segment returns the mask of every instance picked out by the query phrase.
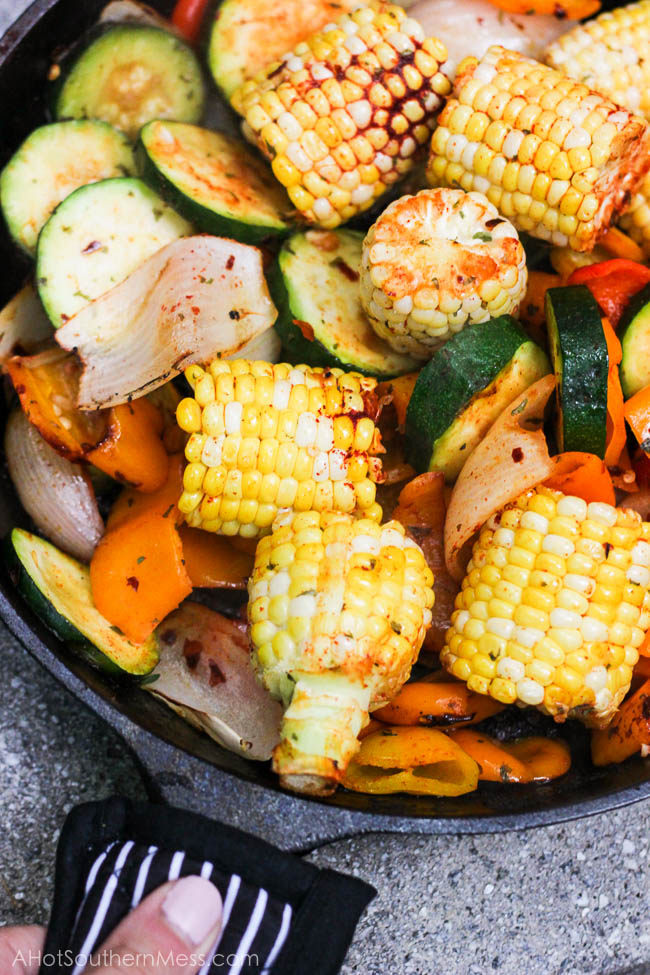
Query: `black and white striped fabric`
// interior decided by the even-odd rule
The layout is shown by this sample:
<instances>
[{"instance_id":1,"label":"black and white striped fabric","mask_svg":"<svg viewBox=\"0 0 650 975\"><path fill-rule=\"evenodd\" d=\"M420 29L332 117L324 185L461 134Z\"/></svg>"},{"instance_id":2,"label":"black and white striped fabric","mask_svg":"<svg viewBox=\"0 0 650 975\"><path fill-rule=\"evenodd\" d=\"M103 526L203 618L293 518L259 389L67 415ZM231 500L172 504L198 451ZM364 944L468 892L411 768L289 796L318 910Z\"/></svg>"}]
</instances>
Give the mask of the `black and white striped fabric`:
<instances>
[{"instance_id":1,"label":"black and white striped fabric","mask_svg":"<svg viewBox=\"0 0 650 975\"><path fill-rule=\"evenodd\" d=\"M117 924L150 893L166 881L199 874L216 885L223 899L223 927L199 975L321 975L334 975L340 968L361 912L376 893L373 888L358 879L328 870L321 870L250 835L186 811L117 799L81 806L70 813L62 831L57 852L55 897L44 952L49 964L41 975L83 975L85 961L100 947Z\"/></svg>"},{"instance_id":2,"label":"black and white striped fabric","mask_svg":"<svg viewBox=\"0 0 650 975\"><path fill-rule=\"evenodd\" d=\"M252 887L237 874L226 875L210 861L196 861L182 852L161 851L157 846L143 847L131 841L123 843L114 842L100 854L92 865L70 943L70 951L78 961L71 975L82 975L85 960L100 946L125 915L161 884L187 875L200 875L214 883L219 890L223 901L223 924L222 931L199 975L228 971L232 975L268 975L289 933L293 907L275 899L263 888Z\"/></svg>"}]
</instances>

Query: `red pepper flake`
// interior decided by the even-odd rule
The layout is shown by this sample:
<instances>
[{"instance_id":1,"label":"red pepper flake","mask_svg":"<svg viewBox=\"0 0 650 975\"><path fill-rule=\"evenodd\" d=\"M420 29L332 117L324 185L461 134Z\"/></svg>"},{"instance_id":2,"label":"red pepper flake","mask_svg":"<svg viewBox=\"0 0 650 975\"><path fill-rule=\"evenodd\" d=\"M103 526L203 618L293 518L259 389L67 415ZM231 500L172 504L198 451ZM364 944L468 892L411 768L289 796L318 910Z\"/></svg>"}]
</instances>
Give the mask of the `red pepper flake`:
<instances>
[{"instance_id":1,"label":"red pepper flake","mask_svg":"<svg viewBox=\"0 0 650 975\"><path fill-rule=\"evenodd\" d=\"M523 461L524 457L524 453L521 447L517 447L512 450L512 458L515 463L519 463Z\"/></svg>"},{"instance_id":2,"label":"red pepper flake","mask_svg":"<svg viewBox=\"0 0 650 975\"><path fill-rule=\"evenodd\" d=\"M132 576L127 579L127 585L132 588L137 592L139 587L139 581L136 576Z\"/></svg>"},{"instance_id":3,"label":"red pepper flake","mask_svg":"<svg viewBox=\"0 0 650 975\"><path fill-rule=\"evenodd\" d=\"M226 270L230 271L234 267L235 261L235 257L234 255L230 255L227 261L225 266Z\"/></svg>"},{"instance_id":4,"label":"red pepper flake","mask_svg":"<svg viewBox=\"0 0 650 975\"><path fill-rule=\"evenodd\" d=\"M313 327L308 323L304 321L296 319L293 319L293 323L298 327L305 339L311 342L315 340L315 335Z\"/></svg>"},{"instance_id":5,"label":"red pepper flake","mask_svg":"<svg viewBox=\"0 0 650 975\"><path fill-rule=\"evenodd\" d=\"M160 640L166 645L171 645L175 642L176 638L176 632L172 629L163 632L160 636Z\"/></svg>"},{"instance_id":6,"label":"red pepper flake","mask_svg":"<svg viewBox=\"0 0 650 975\"><path fill-rule=\"evenodd\" d=\"M192 306L191 309L192 313L195 315L199 315L200 311L200 308L196 306Z\"/></svg>"},{"instance_id":7,"label":"red pepper flake","mask_svg":"<svg viewBox=\"0 0 650 975\"><path fill-rule=\"evenodd\" d=\"M94 240L87 245L81 252L84 255L89 255L102 248L102 245L100 241Z\"/></svg>"},{"instance_id":8,"label":"red pepper flake","mask_svg":"<svg viewBox=\"0 0 650 975\"><path fill-rule=\"evenodd\" d=\"M359 281L359 273L349 266L341 257L336 257L331 263L332 266L337 268L349 281L354 282Z\"/></svg>"}]
</instances>

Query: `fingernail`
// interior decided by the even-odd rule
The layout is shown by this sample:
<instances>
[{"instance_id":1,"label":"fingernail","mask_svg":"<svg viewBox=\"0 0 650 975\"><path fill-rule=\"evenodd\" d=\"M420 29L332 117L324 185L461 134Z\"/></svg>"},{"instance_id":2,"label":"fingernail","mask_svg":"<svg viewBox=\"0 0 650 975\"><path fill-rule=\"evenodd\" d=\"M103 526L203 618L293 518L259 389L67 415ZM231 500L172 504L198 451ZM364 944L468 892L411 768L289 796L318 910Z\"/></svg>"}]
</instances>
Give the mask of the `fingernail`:
<instances>
[{"instance_id":1,"label":"fingernail","mask_svg":"<svg viewBox=\"0 0 650 975\"><path fill-rule=\"evenodd\" d=\"M189 876L177 881L163 901L162 912L168 925L187 942L197 946L203 943L211 932L215 932L220 923L222 914L222 901L218 890L212 883L198 876Z\"/></svg>"}]
</instances>

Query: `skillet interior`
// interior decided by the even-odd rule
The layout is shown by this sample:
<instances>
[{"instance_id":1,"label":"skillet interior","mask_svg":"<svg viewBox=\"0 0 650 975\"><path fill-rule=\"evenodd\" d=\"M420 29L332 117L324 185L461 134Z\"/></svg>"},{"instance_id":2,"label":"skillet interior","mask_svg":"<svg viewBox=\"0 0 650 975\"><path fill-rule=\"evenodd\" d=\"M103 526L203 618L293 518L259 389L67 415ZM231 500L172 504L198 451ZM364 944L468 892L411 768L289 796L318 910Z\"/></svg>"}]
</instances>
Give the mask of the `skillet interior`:
<instances>
[{"instance_id":1,"label":"skillet interior","mask_svg":"<svg viewBox=\"0 0 650 975\"><path fill-rule=\"evenodd\" d=\"M351 811L369 822L378 817L396 817L402 828L425 829L430 832L479 831L527 826L559 821L619 806L650 795L650 762L639 759L605 769L592 769L587 759L587 736L581 729L572 725L561 732L570 739L574 756L573 769L563 779L547 785L519 787L484 784L479 792L457 799L436 799L432 797L385 796L373 797L341 791L329 800L308 800ZM0 616L42 664L100 714L123 731L125 719L205 763L257 785L279 792L277 781L266 766L247 761L227 751L182 721L154 698L132 686L117 685L76 658L38 620L0 570ZM69 46L95 19L107 0L37 0L0 42L0 95L2 135L0 145L1 166L29 131L45 119L43 92L51 55L57 48ZM0 228L0 299L4 303L17 289L30 268L17 252L4 229ZM0 477L0 532L4 535L13 525L26 523L4 469ZM163 13L168 13L173 4L167 0L148 0Z\"/></svg>"}]
</instances>

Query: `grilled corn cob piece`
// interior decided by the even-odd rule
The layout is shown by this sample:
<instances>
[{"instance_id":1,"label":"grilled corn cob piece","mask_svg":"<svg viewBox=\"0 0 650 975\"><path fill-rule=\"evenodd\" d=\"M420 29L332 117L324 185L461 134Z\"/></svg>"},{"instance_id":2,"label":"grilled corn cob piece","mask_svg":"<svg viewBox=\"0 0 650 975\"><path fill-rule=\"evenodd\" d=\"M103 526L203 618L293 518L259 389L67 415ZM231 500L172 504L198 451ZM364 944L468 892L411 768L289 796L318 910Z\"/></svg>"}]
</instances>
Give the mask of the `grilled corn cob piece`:
<instances>
[{"instance_id":1,"label":"grilled corn cob piece","mask_svg":"<svg viewBox=\"0 0 650 975\"><path fill-rule=\"evenodd\" d=\"M648 126L644 121L552 68L493 45L480 62L470 57L460 65L453 95L439 116L439 126L433 135L427 175L431 185L460 185L463 189L480 191L519 229L560 246L584 252L593 249L600 232L618 217L648 166Z\"/></svg>"},{"instance_id":2,"label":"grilled corn cob piece","mask_svg":"<svg viewBox=\"0 0 650 975\"><path fill-rule=\"evenodd\" d=\"M382 476L381 462L375 455L381 448L380 435L372 417L376 380L337 369L323 369L245 360L215 361L204 369L195 364L184 372L195 394L181 401L177 409L178 425L191 435L185 449L184 491L178 503L188 525L227 535L257 536L269 532L279 509L358 511L378 521L382 512L375 500L375 486Z\"/></svg>"},{"instance_id":3,"label":"grilled corn cob piece","mask_svg":"<svg viewBox=\"0 0 650 975\"><path fill-rule=\"evenodd\" d=\"M244 132L270 160L275 176L284 185L295 207L309 222L331 230L364 209L413 166L417 148L429 142L434 117L451 85L439 68L446 58L446 47L437 39L425 39L422 28L398 6L373 3L356 9L297 46L294 51L245 84L233 95L233 104L244 117Z\"/></svg>"},{"instance_id":4,"label":"grilled corn cob piece","mask_svg":"<svg viewBox=\"0 0 650 975\"><path fill-rule=\"evenodd\" d=\"M375 331L398 351L425 359L441 344L468 325L483 322L492 317L516 311L526 291L527 275L525 252L515 229L483 195L452 189L426 189L413 196L404 196L391 204L370 229L363 244L360 282L362 304Z\"/></svg>"},{"instance_id":5,"label":"grilled corn cob piece","mask_svg":"<svg viewBox=\"0 0 650 975\"><path fill-rule=\"evenodd\" d=\"M259 540L249 589L249 614L255 666L265 687L286 706L279 743L273 754L273 764L284 785L297 791L326 794L334 790L358 746L357 735L368 719L368 711L392 699L407 679L431 620L433 576L418 545L410 539L399 522L384 524L338 512L309 511L278 516L272 534Z\"/></svg>"},{"instance_id":6,"label":"grilled corn cob piece","mask_svg":"<svg viewBox=\"0 0 650 975\"><path fill-rule=\"evenodd\" d=\"M644 178L637 190L633 195L628 209L621 217L619 221L620 228L626 232L642 249L646 258L650 259L650 172Z\"/></svg>"},{"instance_id":7,"label":"grilled corn cob piece","mask_svg":"<svg viewBox=\"0 0 650 975\"><path fill-rule=\"evenodd\" d=\"M561 722L572 716L593 727L605 727L627 692L644 635L650 624L650 523L643 523L638 513L562 494L542 486L528 491L487 523L475 544L441 657L444 667L474 690L507 704L533 705Z\"/></svg>"},{"instance_id":8,"label":"grilled corn cob piece","mask_svg":"<svg viewBox=\"0 0 650 975\"><path fill-rule=\"evenodd\" d=\"M650 61L647 56L650 43L650 0L641 0L604 13L567 31L547 47L544 58L549 65L564 72L633 112L650 120Z\"/></svg>"}]
</instances>

